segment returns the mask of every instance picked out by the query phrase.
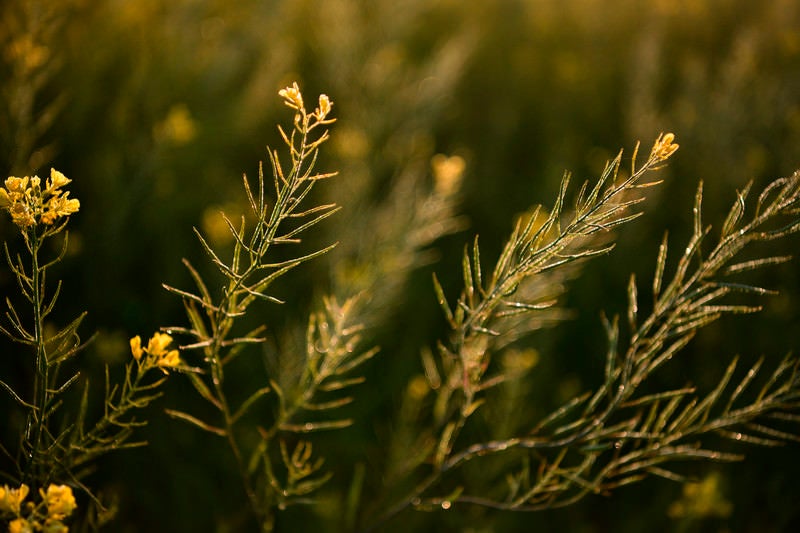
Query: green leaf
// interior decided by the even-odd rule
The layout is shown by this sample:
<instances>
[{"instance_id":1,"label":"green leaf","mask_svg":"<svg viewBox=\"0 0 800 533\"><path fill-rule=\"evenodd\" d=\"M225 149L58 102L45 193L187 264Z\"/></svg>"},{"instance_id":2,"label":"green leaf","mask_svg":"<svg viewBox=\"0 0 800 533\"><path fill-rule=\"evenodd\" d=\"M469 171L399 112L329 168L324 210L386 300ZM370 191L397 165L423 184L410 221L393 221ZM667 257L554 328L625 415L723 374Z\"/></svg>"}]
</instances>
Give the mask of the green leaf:
<instances>
[{"instance_id":1,"label":"green leaf","mask_svg":"<svg viewBox=\"0 0 800 533\"><path fill-rule=\"evenodd\" d=\"M217 427L207 423L196 417L181 411L170 409L165 409L166 414L174 418L182 420L191 424L205 431L221 437L226 437L227 433L225 429Z\"/></svg>"}]
</instances>

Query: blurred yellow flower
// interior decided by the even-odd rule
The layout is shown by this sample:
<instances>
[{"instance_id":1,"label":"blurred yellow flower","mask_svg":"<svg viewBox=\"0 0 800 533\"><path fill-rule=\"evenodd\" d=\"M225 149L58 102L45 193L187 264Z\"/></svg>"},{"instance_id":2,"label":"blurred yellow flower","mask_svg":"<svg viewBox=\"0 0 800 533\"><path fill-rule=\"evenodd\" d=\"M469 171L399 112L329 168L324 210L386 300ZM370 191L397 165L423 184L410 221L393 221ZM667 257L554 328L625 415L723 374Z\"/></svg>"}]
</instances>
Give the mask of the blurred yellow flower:
<instances>
[{"instance_id":1,"label":"blurred yellow flower","mask_svg":"<svg viewBox=\"0 0 800 533\"><path fill-rule=\"evenodd\" d=\"M668 510L668 515L673 518L680 518L691 517L695 518L720 517L724 518L730 516L732 509L732 504L722 495L720 475L714 471L700 482L689 482L684 485L682 498L672 503Z\"/></svg>"},{"instance_id":2,"label":"blurred yellow flower","mask_svg":"<svg viewBox=\"0 0 800 533\"><path fill-rule=\"evenodd\" d=\"M185 104L176 104L171 107L163 121L157 124L154 129L155 138L177 145L187 144L194 139L197 133L197 126L188 108Z\"/></svg>"},{"instance_id":3,"label":"blurred yellow flower","mask_svg":"<svg viewBox=\"0 0 800 533\"><path fill-rule=\"evenodd\" d=\"M284 103L291 108L298 110L304 109L303 98L297 83L295 82L289 87L280 90L278 94L284 99Z\"/></svg>"},{"instance_id":4,"label":"blurred yellow flower","mask_svg":"<svg viewBox=\"0 0 800 533\"><path fill-rule=\"evenodd\" d=\"M9 512L15 514L19 514L22 501L26 498L29 492L29 488L26 484L22 484L18 489L12 489L5 485L0 489L0 512Z\"/></svg>"},{"instance_id":5,"label":"blurred yellow flower","mask_svg":"<svg viewBox=\"0 0 800 533\"><path fill-rule=\"evenodd\" d=\"M69 530L68 527L59 520L50 518L48 518L42 527L41 531L44 533L68 533Z\"/></svg>"},{"instance_id":6,"label":"blurred yellow flower","mask_svg":"<svg viewBox=\"0 0 800 533\"><path fill-rule=\"evenodd\" d=\"M31 524L26 520L22 518L18 518L11 521L8 525L8 533L33 533L33 528Z\"/></svg>"},{"instance_id":7,"label":"blurred yellow flower","mask_svg":"<svg viewBox=\"0 0 800 533\"><path fill-rule=\"evenodd\" d=\"M448 196L458 191L460 187L466 165L465 160L459 156L453 156L449 157L443 154L437 154L431 160L431 164L434 180L435 189L437 193L443 196Z\"/></svg>"},{"instance_id":8,"label":"blurred yellow flower","mask_svg":"<svg viewBox=\"0 0 800 533\"><path fill-rule=\"evenodd\" d=\"M201 225L203 233L207 240L212 244L219 246L224 246L234 241L234 237L228 224L225 220L225 216L231 221L238 221L246 214L241 205L233 202L222 205L212 205L205 209L201 218Z\"/></svg>"},{"instance_id":9,"label":"blurred yellow flower","mask_svg":"<svg viewBox=\"0 0 800 533\"><path fill-rule=\"evenodd\" d=\"M73 495L72 490L69 486L63 485L59 485L49 484L46 494L42 491L42 496L47 506L49 518L56 520L61 520L72 513L76 507L76 501Z\"/></svg>"},{"instance_id":10,"label":"blurred yellow flower","mask_svg":"<svg viewBox=\"0 0 800 533\"><path fill-rule=\"evenodd\" d=\"M512 374L516 374L527 371L536 366L539 360L539 353L533 349L510 349L502 354L501 363L506 370Z\"/></svg>"},{"instance_id":11,"label":"blurred yellow flower","mask_svg":"<svg viewBox=\"0 0 800 533\"><path fill-rule=\"evenodd\" d=\"M431 392L431 388L425 376L421 375L416 375L408 382L407 391L409 398L415 401L421 401Z\"/></svg>"},{"instance_id":12,"label":"blurred yellow flower","mask_svg":"<svg viewBox=\"0 0 800 533\"><path fill-rule=\"evenodd\" d=\"M12 42L8 45L5 51L6 58L17 64L25 72L30 72L45 64L49 58L50 52L47 47L35 42L31 36L26 34Z\"/></svg>"}]
</instances>

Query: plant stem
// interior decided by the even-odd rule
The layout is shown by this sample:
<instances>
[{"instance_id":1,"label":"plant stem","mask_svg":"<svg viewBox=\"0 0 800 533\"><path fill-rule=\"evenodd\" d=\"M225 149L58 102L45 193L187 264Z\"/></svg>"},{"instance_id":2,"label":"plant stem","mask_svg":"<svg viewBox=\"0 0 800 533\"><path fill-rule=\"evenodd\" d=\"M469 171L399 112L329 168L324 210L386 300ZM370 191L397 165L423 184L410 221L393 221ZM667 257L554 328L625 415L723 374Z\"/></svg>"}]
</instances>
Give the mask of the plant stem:
<instances>
[{"instance_id":1,"label":"plant stem","mask_svg":"<svg viewBox=\"0 0 800 533\"><path fill-rule=\"evenodd\" d=\"M34 340L36 348L33 405L28 414L26 437L26 442L29 447L28 454L28 478L35 478L36 474L30 471L36 467L45 423L45 414L48 398L48 365L44 334L42 310L43 289L42 276L43 272L39 265L38 253L41 243L35 225L29 232L26 239L31 256L31 295L30 300L33 307L34 319Z\"/></svg>"}]
</instances>

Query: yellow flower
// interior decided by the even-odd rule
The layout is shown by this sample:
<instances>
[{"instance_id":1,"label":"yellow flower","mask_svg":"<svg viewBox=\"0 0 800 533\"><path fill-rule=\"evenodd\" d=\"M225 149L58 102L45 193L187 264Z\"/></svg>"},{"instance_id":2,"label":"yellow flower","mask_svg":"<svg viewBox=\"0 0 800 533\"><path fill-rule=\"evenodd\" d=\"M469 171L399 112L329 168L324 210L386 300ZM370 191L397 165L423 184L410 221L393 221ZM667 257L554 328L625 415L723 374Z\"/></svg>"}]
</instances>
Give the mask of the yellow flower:
<instances>
[{"instance_id":1,"label":"yellow flower","mask_svg":"<svg viewBox=\"0 0 800 533\"><path fill-rule=\"evenodd\" d=\"M29 492L29 488L26 484L22 484L18 489L11 489L6 485L0 488L0 511L5 512L9 512L15 514L19 514L22 501L26 498Z\"/></svg>"},{"instance_id":2,"label":"yellow flower","mask_svg":"<svg viewBox=\"0 0 800 533\"><path fill-rule=\"evenodd\" d=\"M171 368L179 366L181 363L178 350L172 350L158 359L157 365L161 367L169 367Z\"/></svg>"},{"instance_id":3,"label":"yellow flower","mask_svg":"<svg viewBox=\"0 0 800 533\"><path fill-rule=\"evenodd\" d=\"M71 514L76 507L76 502L70 487L65 485L56 485L52 484L48 486L46 494L42 490L42 496L47 506L48 511L48 515L51 519L60 520Z\"/></svg>"},{"instance_id":4,"label":"yellow flower","mask_svg":"<svg viewBox=\"0 0 800 533\"><path fill-rule=\"evenodd\" d=\"M28 205L20 203L14 203L9 209L13 222L18 226L24 228L32 226L35 224L35 219Z\"/></svg>"},{"instance_id":5,"label":"yellow flower","mask_svg":"<svg viewBox=\"0 0 800 533\"><path fill-rule=\"evenodd\" d=\"M137 361L140 360L143 354L143 350L141 346L141 337L138 335L130 339L130 345L131 351L133 356Z\"/></svg>"},{"instance_id":6,"label":"yellow flower","mask_svg":"<svg viewBox=\"0 0 800 533\"><path fill-rule=\"evenodd\" d=\"M28 205L20 203L14 203L9 209L13 222L18 226L24 228L35 225L35 219Z\"/></svg>"},{"instance_id":7,"label":"yellow flower","mask_svg":"<svg viewBox=\"0 0 800 533\"><path fill-rule=\"evenodd\" d=\"M130 339L130 345L133 356L137 361L141 361L145 370L155 367L160 367L167 374L166 369L181 366L181 362L178 350L167 350L173 339L169 334L155 332L149 340L146 348L142 348L142 343L141 339L138 335ZM149 355L143 362L141 358L145 354Z\"/></svg>"},{"instance_id":8,"label":"yellow flower","mask_svg":"<svg viewBox=\"0 0 800 533\"><path fill-rule=\"evenodd\" d=\"M319 106L316 112L317 116L319 120L324 120L326 116L330 113L333 103L326 94L321 94L319 97Z\"/></svg>"},{"instance_id":9,"label":"yellow flower","mask_svg":"<svg viewBox=\"0 0 800 533\"><path fill-rule=\"evenodd\" d=\"M47 191L51 192L64 186L70 183L72 181L62 173L52 168L51 169L51 175L47 182Z\"/></svg>"},{"instance_id":10,"label":"yellow flower","mask_svg":"<svg viewBox=\"0 0 800 533\"><path fill-rule=\"evenodd\" d=\"M33 533L33 529L30 523L26 520L22 518L18 518L8 523L8 533Z\"/></svg>"},{"instance_id":11,"label":"yellow flower","mask_svg":"<svg viewBox=\"0 0 800 533\"><path fill-rule=\"evenodd\" d=\"M78 211L80 207L80 201L77 199L68 199L67 197L68 193L66 193L63 198L65 200L64 204L60 208L59 214L66 215L74 213Z\"/></svg>"},{"instance_id":12,"label":"yellow flower","mask_svg":"<svg viewBox=\"0 0 800 533\"><path fill-rule=\"evenodd\" d=\"M177 104L170 108L165 119L154 127L154 134L157 139L166 141L175 145L183 145L193 140L197 133L197 126L188 108L185 104Z\"/></svg>"},{"instance_id":13,"label":"yellow flower","mask_svg":"<svg viewBox=\"0 0 800 533\"><path fill-rule=\"evenodd\" d=\"M44 212L41 217L41 222L47 225L51 225L54 224L56 217L57 219L55 212L50 210L45 212Z\"/></svg>"},{"instance_id":14,"label":"yellow flower","mask_svg":"<svg viewBox=\"0 0 800 533\"><path fill-rule=\"evenodd\" d=\"M466 165L465 160L459 156L453 156L449 157L442 154L437 154L431 160L435 189L437 193L443 196L448 196L458 191L460 187Z\"/></svg>"},{"instance_id":15,"label":"yellow flower","mask_svg":"<svg viewBox=\"0 0 800 533\"><path fill-rule=\"evenodd\" d=\"M10 43L5 51L7 59L10 59L16 65L22 68L24 72L30 73L42 65L45 64L50 54L49 48L36 42L32 36L28 35L24 35Z\"/></svg>"},{"instance_id":16,"label":"yellow flower","mask_svg":"<svg viewBox=\"0 0 800 533\"><path fill-rule=\"evenodd\" d=\"M681 499L674 502L668 509L668 515L674 518L697 518L718 517L727 518L732 513L732 505L724 496L721 489L721 480L718 473L712 473L701 481L686 483L683 488L683 495Z\"/></svg>"},{"instance_id":17,"label":"yellow flower","mask_svg":"<svg viewBox=\"0 0 800 533\"><path fill-rule=\"evenodd\" d=\"M166 349L172 341L172 337L167 334L156 332L150 339L148 343L147 351L150 355L161 358L166 353Z\"/></svg>"},{"instance_id":18,"label":"yellow flower","mask_svg":"<svg viewBox=\"0 0 800 533\"><path fill-rule=\"evenodd\" d=\"M295 81L291 87L287 87L279 91L279 95L284 99L286 105L293 109L300 110L304 108L303 99L297 83Z\"/></svg>"},{"instance_id":19,"label":"yellow flower","mask_svg":"<svg viewBox=\"0 0 800 533\"><path fill-rule=\"evenodd\" d=\"M45 224L53 224L58 217L67 216L78 211L80 207L80 202L76 199L68 199L69 192L66 192L62 195L52 196L47 204L47 210L42 214L41 221Z\"/></svg>"},{"instance_id":20,"label":"yellow flower","mask_svg":"<svg viewBox=\"0 0 800 533\"><path fill-rule=\"evenodd\" d=\"M651 152L651 157L653 157L660 161L666 160L679 148L678 144L674 143L675 135L672 133L659 135L655 142Z\"/></svg>"},{"instance_id":21,"label":"yellow flower","mask_svg":"<svg viewBox=\"0 0 800 533\"><path fill-rule=\"evenodd\" d=\"M23 194L26 190L28 185L29 177L25 177L21 178L12 176L5 179L5 186L7 190L11 193L16 193Z\"/></svg>"},{"instance_id":22,"label":"yellow flower","mask_svg":"<svg viewBox=\"0 0 800 533\"><path fill-rule=\"evenodd\" d=\"M0 208L6 208L10 206L13 202L8 192L5 188L0 188Z\"/></svg>"}]
</instances>

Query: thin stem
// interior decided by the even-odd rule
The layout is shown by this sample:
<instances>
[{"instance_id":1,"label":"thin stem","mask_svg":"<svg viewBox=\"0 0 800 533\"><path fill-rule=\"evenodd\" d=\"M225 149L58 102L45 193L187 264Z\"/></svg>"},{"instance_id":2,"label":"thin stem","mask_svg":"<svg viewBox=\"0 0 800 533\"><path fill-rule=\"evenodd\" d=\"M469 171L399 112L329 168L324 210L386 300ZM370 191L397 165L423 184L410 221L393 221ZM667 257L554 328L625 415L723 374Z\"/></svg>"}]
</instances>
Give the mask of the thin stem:
<instances>
[{"instance_id":1,"label":"thin stem","mask_svg":"<svg viewBox=\"0 0 800 533\"><path fill-rule=\"evenodd\" d=\"M45 415L48 399L48 385L49 381L47 356L45 343L42 310L43 289L42 282L43 269L40 268L38 255L41 242L35 226L26 235L31 256L31 303L33 307L34 319L34 340L36 345L33 408L29 410L27 423L26 442L29 447L28 454L29 459L27 476L32 478L37 475L30 470L36 467L39 452L41 448L41 442L44 431Z\"/></svg>"}]
</instances>

